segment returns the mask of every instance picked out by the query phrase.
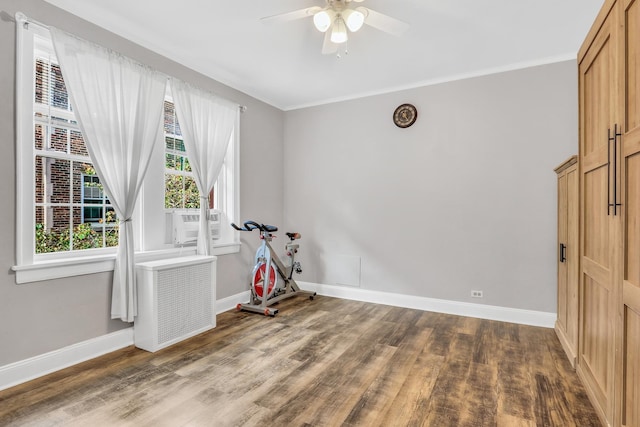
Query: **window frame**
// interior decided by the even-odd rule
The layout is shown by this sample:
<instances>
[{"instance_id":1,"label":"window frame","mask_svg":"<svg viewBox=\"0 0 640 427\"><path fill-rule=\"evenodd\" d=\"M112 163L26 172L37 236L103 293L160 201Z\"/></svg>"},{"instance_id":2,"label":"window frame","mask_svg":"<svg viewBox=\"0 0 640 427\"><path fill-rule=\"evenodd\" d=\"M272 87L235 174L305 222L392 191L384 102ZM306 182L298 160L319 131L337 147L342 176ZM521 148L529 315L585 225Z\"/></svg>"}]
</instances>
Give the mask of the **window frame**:
<instances>
[{"instance_id":1,"label":"window frame","mask_svg":"<svg viewBox=\"0 0 640 427\"><path fill-rule=\"evenodd\" d=\"M17 284L95 273L113 271L117 247L78 250L43 254L35 254L35 215L34 202L35 192L34 105L35 81L33 77L35 62L35 52L40 43L49 44L52 53L54 53L49 30L37 24L29 23L24 15L17 13L16 18L17 25L16 50L16 210L16 264L11 268L16 274ZM133 220L141 225L136 229L140 232L136 237L136 261L141 262L150 260L195 254L195 247L176 248L171 244L149 243L149 236L158 234L158 228L165 230L165 210L145 209L150 204L143 199L152 197L157 191L146 191L143 187ZM234 138L224 161L233 166L232 170L225 172L226 186L225 197L223 201L225 222L238 222L240 196L239 175L239 113L235 125ZM212 247L212 256L240 252L240 240L236 233L231 233L231 227L223 227L223 238ZM165 147L164 142L153 149L162 151L161 170L164 177L164 157ZM164 178L160 186L145 183L145 187L161 187L162 204L164 208ZM150 169L159 165L151 165Z\"/></svg>"}]
</instances>

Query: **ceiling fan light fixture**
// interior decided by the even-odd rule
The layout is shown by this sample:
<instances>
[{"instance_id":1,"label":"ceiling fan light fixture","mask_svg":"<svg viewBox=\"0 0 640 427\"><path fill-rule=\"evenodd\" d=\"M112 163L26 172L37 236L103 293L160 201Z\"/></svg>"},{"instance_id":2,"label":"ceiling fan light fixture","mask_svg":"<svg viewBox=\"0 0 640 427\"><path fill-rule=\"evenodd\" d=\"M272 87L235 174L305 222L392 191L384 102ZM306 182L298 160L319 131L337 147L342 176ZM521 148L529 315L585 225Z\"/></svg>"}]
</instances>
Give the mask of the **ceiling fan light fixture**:
<instances>
[{"instance_id":1,"label":"ceiling fan light fixture","mask_svg":"<svg viewBox=\"0 0 640 427\"><path fill-rule=\"evenodd\" d=\"M334 18L335 14L332 10L328 9L327 10L323 10L314 14L313 18L314 24L317 30L324 33L330 28Z\"/></svg>"},{"instance_id":2,"label":"ceiling fan light fixture","mask_svg":"<svg viewBox=\"0 0 640 427\"><path fill-rule=\"evenodd\" d=\"M351 32L355 32L362 28L365 19L365 15L360 11L356 9L346 9L342 14L343 18L346 23L346 25Z\"/></svg>"},{"instance_id":3,"label":"ceiling fan light fixture","mask_svg":"<svg viewBox=\"0 0 640 427\"><path fill-rule=\"evenodd\" d=\"M336 44L340 44L346 42L348 38L347 30L344 19L340 16L338 16L335 21L333 25L330 40Z\"/></svg>"}]
</instances>

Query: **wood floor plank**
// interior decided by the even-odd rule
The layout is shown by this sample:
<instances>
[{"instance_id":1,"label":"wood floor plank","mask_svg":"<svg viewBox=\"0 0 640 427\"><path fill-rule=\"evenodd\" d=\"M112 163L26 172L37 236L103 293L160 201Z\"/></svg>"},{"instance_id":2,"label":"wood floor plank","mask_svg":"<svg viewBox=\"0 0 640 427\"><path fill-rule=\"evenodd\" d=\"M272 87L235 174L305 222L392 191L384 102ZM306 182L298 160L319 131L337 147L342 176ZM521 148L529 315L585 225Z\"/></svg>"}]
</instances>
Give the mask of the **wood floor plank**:
<instances>
[{"instance_id":1,"label":"wood floor plank","mask_svg":"<svg viewBox=\"0 0 640 427\"><path fill-rule=\"evenodd\" d=\"M279 302L280 313L274 318L243 312L230 311L217 316L217 328L152 354L132 346L4 391L0 391L0 425L16 427L153 426L355 426L520 427L543 426L600 426L599 421L553 330L318 296L313 302L304 297Z\"/></svg>"},{"instance_id":2,"label":"wood floor plank","mask_svg":"<svg viewBox=\"0 0 640 427\"><path fill-rule=\"evenodd\" d=\"M488 427L497 425L497 396L494 392L497 386L497 369L494 365L476 363L472 362L469 368L469 372L462 399L463 405L463 409L460 416L459 426L464 427Z\"/></svg>"},{"instance_id":3,"label":"wood floor plank","mask_svg":"<svg viewBox=\"0 0 640 427\"><path fill-rule=\"evenodd\" d=\"M429 401L428 414L423 424L427 425L448 426L460 426L460 420L465 404L464 398L466 385L470 369L472 352L474 344L473 337L465 334L456 334L448 350L445 364L440 371Z\"/></svg>"},{"instance_id":4,"label":"wood floor plank","mask_svg":"<svg viewBox=\"0 0 640 427\"><path fill-rule=\"evenodd\" d=\"M410 328L398 345L396 355L392 363L387 363L377 377L359 397L358 401L353 406L343 424L349 426L356 426L360 425L369 426L378 425L382 417L389 411L394 400L408 377L414 374L414 366L418 357L422 352L432 331L428 329L422 329Z\"/></svg>"},{"instance_id":5,"label":"wood floor plank","mask_svg":"<svg viewBox=\"0 0 640 427\"><path fill-rule=\"evenodd\" d=\"M501 342L501 346L497 352L496 362L498 373L497 395L498 399L498 412L516 419L534 421L534 416L533 412L535 401L535 395L530 385L535 384L530 374L531 370L528 365L526 351L516 343L510 342Z\"/></svg>"}]
</instances>

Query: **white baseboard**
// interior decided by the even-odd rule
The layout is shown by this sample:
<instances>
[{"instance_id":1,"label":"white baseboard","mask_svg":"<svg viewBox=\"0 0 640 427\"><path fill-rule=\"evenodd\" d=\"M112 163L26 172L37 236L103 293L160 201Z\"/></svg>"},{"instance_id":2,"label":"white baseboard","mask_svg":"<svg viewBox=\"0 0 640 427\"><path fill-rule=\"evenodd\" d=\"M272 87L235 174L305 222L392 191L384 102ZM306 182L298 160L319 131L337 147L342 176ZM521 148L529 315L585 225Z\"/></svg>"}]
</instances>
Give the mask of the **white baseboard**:
<instances>
[{"instance_id":1,"label":"white baseboard","mask_svg":"<svg viewBox=\"0 0 640 427\"><path fill-rule=\"evenodd\" d=\"M519 309L438 299L376 291L357 288L297 281L298 285L305 290L315 291L320 295L407 308L485 319L549 328L553 328L557 317L555 313Z\"/></svg>"},{"instance_id":2,"label":"white baseboard","mask_svg":"<svg viewBox=\"0 0 640 427\"><path fill-rule=\"evenodd\" d=\"M0 367L0 391L8 388L48 374L99 356L134 344L133 333L133 326L112 333L91 339L14 363Z\"/></svg>"},{"instance_id":3,"label":"white baseboard","mask_svg":"<svg viewBox=\"0 0 640 427\"><path fill-rule=\"evenodd\" d=\"M125 329L78 343L37 356L0 367L0 391L65 368L105 354L134 344L133 326ZM216 313L218 314L235 308L237 304L249 301L250 295L248 290L216 301Z\"/></svg>"},{"instance_id":4,"label":"white baseboard","mask_svg":"<svg viewBox=\"0 0 640 427\"><path fill-rule=\"evenodd\" d=\"M243 303L247 303L250 299L250 291L249 290L221 299L216 301L216 314L235 309L238 304Z\"/></svg>"},{"instance_id":5,"label":"white baseboard","mask_svg":"<svg viewBox=\"0 0 640 427\"><path fill-rule=\"evenodd\" d=\"M553 328L557 314L552 313L493 306L420 297L354 288L297 281L301 289L314 291L321 295L360 301L443 313L543 327ZM5 389L102 355L134 344L133 327L122 330L75 344L37 356L0 367L0 391ZM238 303L246 303L251 296L248 290L216 301L216 314L234 309Z\"/></svg>"}]
</instances>

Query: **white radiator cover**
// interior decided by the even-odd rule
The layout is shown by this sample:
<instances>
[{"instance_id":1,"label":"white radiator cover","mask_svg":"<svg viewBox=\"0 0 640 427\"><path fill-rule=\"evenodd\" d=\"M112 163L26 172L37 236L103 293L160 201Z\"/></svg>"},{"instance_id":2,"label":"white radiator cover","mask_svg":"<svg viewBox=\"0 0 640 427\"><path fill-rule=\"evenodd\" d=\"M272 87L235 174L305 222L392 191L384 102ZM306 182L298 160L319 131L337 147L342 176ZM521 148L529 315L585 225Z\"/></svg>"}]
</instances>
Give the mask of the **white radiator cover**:
<instances>
[{"instance_id":1,"label":"white radiator cover","mask_svg":"<svg viewBox=\"0 0 640 427\"><path fill-rule=\"evenodd\" d=\"M136 347L153 352L215 327L216 323L215 311L216 289L216 256L190 256L184 257L140 263L136 265L138 299L138 314L134 321L134 340Z\"/></svg>"}]
</instances>

